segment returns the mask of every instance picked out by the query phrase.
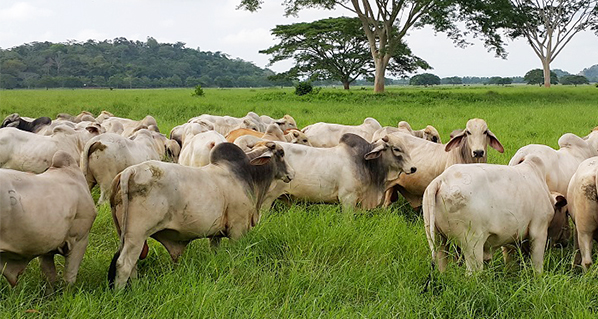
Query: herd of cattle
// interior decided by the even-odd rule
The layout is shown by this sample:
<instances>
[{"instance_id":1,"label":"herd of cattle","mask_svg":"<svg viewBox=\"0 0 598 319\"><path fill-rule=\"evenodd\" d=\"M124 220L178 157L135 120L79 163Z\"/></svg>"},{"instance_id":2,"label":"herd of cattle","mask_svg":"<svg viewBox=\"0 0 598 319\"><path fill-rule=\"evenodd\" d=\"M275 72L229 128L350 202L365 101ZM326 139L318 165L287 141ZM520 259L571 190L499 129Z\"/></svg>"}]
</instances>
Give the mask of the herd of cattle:
<instances>
[{"instance_id":1,"label":"herd of cattle","mask_svg":"<svg viewBox=\"0 0 598 319\"><path fill-rule=\"evenodd\" d=\"M294 119L289 114L278 120L251 112L242 118L204 114L172 129L169 137L160 133L155 119L149 115L139 121L117 117L105 110L96 117L87 111L75 116L60 113L54 121L46 117L32 119L13 114L5 119L0 128L0 270L13 287L31 259L39 257L41 269L51 284L56 280L54 254L65 255L65 281L74 282L87 245L89 232L97 213L90 191L97 184L101 192L98 203L109 201L120 244L111 264L108 277L111 285L121 289L135 273L137 261L146 257L148 236L160 241L176 262L190 241L199 238L209 238L212 247L217 247L222 237L238 239L260 221L260 209L267 209L281 196L312 202L340 203L344 210L367 209L389 205L401 195L414 207L422 207L426 232L433 259L441 272L446 269L448 242L455 242L464 258L468 272L479 271L495 249L501 246L506 263L517 244L530 255L535 269L541 273L546 245L566 244L573 232L577 255L574 262L587 270L591 263L592 240L598 237L598 196L596 188L598 176L598 129L582 138L568 132L558 140L558 151L544 145L527 145L520 149L507 165L486 164L489 146L502 153L504 148L482 119L469 119L465 128L453 131L449 142L443 145L437 130L432 125L416 132L404 120L395 127L382 127L374 118L366 118L361 125L353 126L319 122L299 130ZM576 229L571 231L568 216L572 219Z\"/></svg>"}]
</instances>

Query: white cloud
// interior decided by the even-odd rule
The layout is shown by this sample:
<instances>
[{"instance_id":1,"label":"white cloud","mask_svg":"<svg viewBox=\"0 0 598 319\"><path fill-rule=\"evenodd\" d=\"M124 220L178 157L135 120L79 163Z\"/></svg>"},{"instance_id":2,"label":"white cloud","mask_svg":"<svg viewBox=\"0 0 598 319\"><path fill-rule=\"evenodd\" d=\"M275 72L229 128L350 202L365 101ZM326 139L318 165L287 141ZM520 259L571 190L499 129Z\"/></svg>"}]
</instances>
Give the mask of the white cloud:
<instances>
[{"instance_id":1,"label":"white cloud","mask_svg":"<svg viewBox=\"0 0 598 319\"><path fill-rule=\"evenodd\" d=\"M235 34L230 34L225 36L221 41L222 43L227 44L239 45L244 44L250 44L255 45L261 43L268 44L273 42L273 40L269 30L261 28L250 30L244 29Z\"/></svg>"},{"instance_id":2,"label":"white cloud","mask_svg":"<svg viewBox=\"0 0 598 319\"><path fill-rule=\"evenodd\" d=\"M39 18L48 17L54 14L51 10L44 8L36 7L26 2L17 2L8 8L0 10L0 20L7 21L16 21L31 20Z\"/></svg>"}]
</instances>

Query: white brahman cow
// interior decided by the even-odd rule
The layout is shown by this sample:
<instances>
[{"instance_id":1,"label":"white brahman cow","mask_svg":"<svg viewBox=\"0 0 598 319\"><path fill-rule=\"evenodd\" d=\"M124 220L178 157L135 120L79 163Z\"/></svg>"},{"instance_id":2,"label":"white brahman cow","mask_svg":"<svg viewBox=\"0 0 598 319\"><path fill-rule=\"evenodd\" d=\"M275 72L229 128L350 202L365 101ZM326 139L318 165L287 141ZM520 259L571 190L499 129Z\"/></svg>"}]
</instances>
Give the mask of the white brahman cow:
<instances>
[{"instance_id":1,"label":"white brahman cow","mask_svg":"<svg viewBox=\"0 0 598 319\"><path fill-rule=\"evenodd\" d=\"M200 167L210 164L210 152L218 144L226 142L226 139L219 133L215 131L207 131L195 135L190 138L185 140L185 145L181 151L178 163L185 166Z\"/></svg>"},{"instance_id":2,"label":"white brahman cow","mask_svg":"<svg viewBox=\"0 0 598 319\"><path fill-rule=\"evenodd\" d=\"M566 133L558 139L559 150L555 150L549 146L537 144L533 144L527 145L519 149L511 159L508 165L518 165L527 155L532 154L539 156L543 161L546 167L546 181L550 190L558 192L566 195L569 182L581 162L593 156L598 156L598 150L592 147L588 140L585 140L571 133ZM594 134L591 140L598 139L598 134Z\"/></svg>"},{"instance_id":3,"label":"white brahman cow","mask_svg":"<svg viewBox=\"0 0 598 319\"><path fill-rule=\"evenodd\" d=\"M341 136L346 133L352 133L361 137L368 141L372 141L373 134L378 130L382 128L378 121L375 118L367 117L361 125L356 126L336 124L321 122L309 125L302 129L302 132L305 133L312 146L317 147L333 147L339 144Z\"/></svg>"},{"instance_id":4,"label":"white brahman cow","mask_svg":"<svg viewBox=\"0 0 598 319\"><path fill-rule=\"evenodd\" d=\"M259 212L266 192L275 178L288 182L293 178L293 171L284 161L284 150L273 142L269 142L263 147L259 147L247 155L237 146L231 143L223 143L216 146L211 153L210 164L201 168L187 167L180 165L154 161L150 161L127 168L114 179L111 201L112 214L121 240L119 249L114 257L109 270L109 283L119 288L124 287L139 258L144 258L147 250L146 239L151 236L165 246L172 259L176 261L190 241L199 238L210 238L213 246L217 245L222 237L228 237L234 240L239 238L253 227L259 220Z\"/></svg>"},{"instance_id":5,"label":"white brahman cow","mask_svg":"<svg viewBox=\"0 0 598 319\"><path fill-rule=\"evenodd\" d=\"M51 164L52 158L57 151L62 150L66 152L79 162L80 155L87 141L93 137L99 134L101 128L97 125L87 126L85 130L76 130L67 126L59 126L54 129L52 135L48 136L44 136L12 128L6 128L0 129L0 168L8 168L27 172L40 173L44 172Z\"/></svg>"},{"instance_id":6,"label":"white brahman cow","mask_svg":"<svg viewBox=\"0 0 598 319\"><path fill-rule=\"evenodd\" d=\"M482 119L472 119L467 122L466 129L455 136L445 145L435 143L403 133L393 133L399 135L405 135L405 148L409 153L413 162L417 164L417 173L408 175L402 174L396 179L388 182L384 205L388 206L398 197L397 191L409 202L412 207L419 207L425 190L432 180L442 173L445 169L454 164L477 163L485 163L487 159L487 145L502 153L504 148L496 137L488 128L486 122Z\"/></svg>"},{"instance_id":7,"label":"white brahman cow","mask_svg":"<svg viewBox=\"0 0 598 319\"><path fill-rule=\"evenodd\" d=\"M81 156L80 165L88 184L90 190L97 184L100 186L101 193L98 203L101 203L109 198L111 184L114 177L123 170L128 167L149 160L158 160L169 159L176 162L180 151L178 144L174 141L167 138L161 134L146 129L142 129L137 131L129 138L113 133L102 134L91 139L87 142Z\"/></svg>"},{"instance_id":8,"label":"white brahman cow","mask_svg":"<svg viewBox=\"0 0 598 319\"><path fill-rule=\"evenodd\" d=\"M25 269L28 263L36 257L40 256L40 267L50 284L54 283L57 275L54 263L54 254L65 255L65 266L64 277L67 283L71 284L75 282L79 267L88 243L88 235L96 215L95 206L84 177L76 163L75 159L65 152L59 151L53 156L50 168L42 174L36 175L9 169L0 169L0 270L12 287L17 284L18 277Z\"/></svg>"},{"instance_id":9,"label":"white brahman cow","mask_svg":"<svg viewBox=\"0 0 598 319\"><path fill-rule=\"evenodd\" d=\"M371 209L380 205L384 194L386 180L402 173L410 174L416 172L416 165L410 158L409 150L405 147L403 139L399 136L389 136L371 143L354 134L348 133L342 136L340 144L332 148L316 148L303 145L284 143L279 143L285 150L286 160L295 171L295 177L291 183L287 184L277 183L276 188L282 189L272 189L264 205L268 207L282 193L288 194L295 198L314 202L341 203L344 209L353 209L357 207L364 209Z\"/></svg>"},{"instance_id":10,"label":"white brahman cow","mask_svg":"<svg viewBox=\"0 0 598 319\"><path fill-rule=\"evenodd\" d=\"M550 192L546 184L544 164L539 157L531 155L526 157L520 165L513 166L486 164L460 164L449 167L428 186L423 197L423 210L425 229L433 259L441 272L445 271L447 263L446 252L450 242L454 242L461 250L469 273L483 270L483 261L491 258L493 249L502 246L506 263L509 259L509 252L514 249L512 245L529 240L532 263L535 270L542 273L544 252L550 227L556 230L554 236L562 236L561 227L567 222L565 208L567 202L562 195ZM552 238L557 241L562 238Z\"/></svg>"},{"instance_id":11,"label":"white brahman cow","mask_svg":"<svg viewBox=\"0 0 598 319\"><path fill-rule=\"evenodd\" d=\"M598 167L598 157L593 157L581 162L569 183L567 193L569 213L575 224L575 241L576 255L574 261L574 265L581 265L584 271L588 270L592 263L592 252L593 240L598 239L598 196L597 189Z\"/></svg>"}]
</instances>

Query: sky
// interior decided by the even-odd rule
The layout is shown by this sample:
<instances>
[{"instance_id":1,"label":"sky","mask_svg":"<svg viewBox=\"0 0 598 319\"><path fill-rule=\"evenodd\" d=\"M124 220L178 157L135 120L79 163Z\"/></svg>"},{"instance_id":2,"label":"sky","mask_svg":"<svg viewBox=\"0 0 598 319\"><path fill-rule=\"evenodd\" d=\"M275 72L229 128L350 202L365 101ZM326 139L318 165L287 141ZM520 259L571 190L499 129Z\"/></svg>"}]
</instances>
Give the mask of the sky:
<instances>
[{"instance_id":1,"label":"sky","mask_svg":"<svg viewBox=\"0 0 598 319\"><path fill-rule=\"evenodd\" d=\"M269 56L257 52L276 44L275 38L269 33L274 26L303 22L308 22L330 17L354 15L343 8L332 11L309 9L300 12L298 17L285 17L281 1L266 0L261 10L255 13L236 9L241 0L77 0L0 0L0 48L5 49L36 41L65 42L69 40L84 41L92 39L101 41L121 37L145 42L149 36L161 43L184 42L187 48L198 48L202 51L217 51L251 62L260 67L267 67L276 72L287 71L292 65L291 61L279 62L273 65L268 65ZM522 76L531 69L542 67L540 61L525 40L509 41L506 49L509 54L507 59L497 58L483 46L482 42L476 39L470 39L473 44L464 49L456 47L443 33L436 34L430 29L412 30L405 39L414 54L426 60L434 69L429 71L441 77L458 76ZM598 37L592 32L587 31L577 34L553 62L550 68L559 69L575 74L598 63Z\"/></svg>"}]
</instances>

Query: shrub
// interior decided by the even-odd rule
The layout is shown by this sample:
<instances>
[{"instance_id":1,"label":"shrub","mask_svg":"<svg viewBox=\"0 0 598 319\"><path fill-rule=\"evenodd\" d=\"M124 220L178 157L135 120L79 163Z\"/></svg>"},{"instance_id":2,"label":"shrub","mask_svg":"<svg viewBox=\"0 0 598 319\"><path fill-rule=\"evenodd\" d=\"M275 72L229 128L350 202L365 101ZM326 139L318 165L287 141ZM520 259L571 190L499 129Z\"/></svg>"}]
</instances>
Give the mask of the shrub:
<instances>
[{"instance_id":1,"label":"shrub","mask_svg":"<svg viewBox=\"0 0 598 319\"><path fill-rule=\"evenodd\" d=\"M194 96L204 96L204 92L201 86L202 85L196 85L194 91L195 92L191 95Z\"/></svg>"},{"instance_id":2,"label":"shrub","mask_svg":"<svg viewBox=\"0 0 598 319\"><path fill-rule=\"evenodd\" d=\"M304 81L303 82L299 82L299 83L295 85L295 94L300 96L311 93L313 91L313 87L310 81Z\"/></svg>"}]
</instances>

